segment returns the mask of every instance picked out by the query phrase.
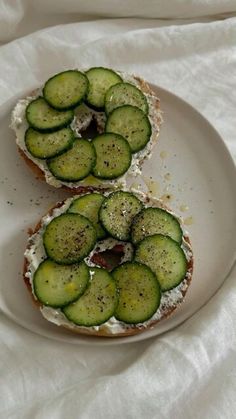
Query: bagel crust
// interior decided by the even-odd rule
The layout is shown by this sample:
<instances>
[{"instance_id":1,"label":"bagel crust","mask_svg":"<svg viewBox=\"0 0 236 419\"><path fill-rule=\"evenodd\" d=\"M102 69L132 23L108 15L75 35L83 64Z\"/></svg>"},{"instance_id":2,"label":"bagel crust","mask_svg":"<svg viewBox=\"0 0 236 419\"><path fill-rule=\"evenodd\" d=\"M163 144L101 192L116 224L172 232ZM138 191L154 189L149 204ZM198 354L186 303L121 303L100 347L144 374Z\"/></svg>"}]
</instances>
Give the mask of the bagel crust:
<instances>
[{"instance_id":1,"label":"bagel crust","mask_svg":"<svg viewBox=\"0 0 236 419\"><path fill-rule=\"evenodd\" d=\"M42 236L42 232L45 224L45 219L48 220L46 224L60 212L60 208L63 207L68 199L58 203L48 212L48 214L39 221L33 230L29 229L29 239L27 248L25 254L23 270L23 278L26 286L34 302L41 312L44 317L51 322L61 327L68 329L73 333L104 337L122 337L129 336L141 333L154 327L162 320L167 318L174 313L184 300L186 294L192 279L193 267L193 256L191 248L191 244L188 235L184 231L183 239L184 247L187 260L187 272L183 281L175 288L162 294L161 304L154 316L146 322L134 325L124 323L112 318L101 326L87 327L78 326L67 320L61 310L43 306L34 296L32 282L32 275L30 267L30 260L28 255L34 241L35 234ZM134 192L145 204L162 208L167 209L162 202L138 191ZM83 195L96 190L91 188L84 188L76 195ZM93 264L90 266L102 266L98 264L95 265ZM63 208L61 212L66 211ZM93 260L91 256L91 261Z\"/></svg>"},{"instance_id":2,"label":"bagel crust","mask_svg":"<svg viewBox=\"0 0 236 419\"><path fill-rule=\"evenodd\" d=\"M12 113L11 126L16 135L16 141L20 155L24 160L27 165L37 178L55 187L65 189L72 193L80 192L80 186L84 187L91 186L98 190L111 187L118 188L125 187L127 175L135 176L141 173L143 164L145 160L150 158L154 147L157 141L162 121L162 114L160 108L160 101L147 82L141 78L134 75L128 75L122 72L118 72L124 80L136 85L145 94L149 104L149 112L148 116L152 127L152 132L151 139L143 150L133 154L132 163L130 167L126 173L118 179L110 180L106 180L98 179L90 175L78 182L72 182L60 181L54 177L49 170L45 161L41 159L34 158L28 151L25 145L24 138L24 133L28 126L25 117L25 111L26 107L30 102L41 94L41 88L30 93L25 99L21 99L16 105ZM77 136L80 137L80 132L91 123L86 121L87 116L83 121L83 112L81 116L76 116L71 126ZM96 112L90 109L90 117L96 120L98 133L104 133L104 112ZM78 127L83 126L83 129Z\"/></svg>"}]
</instances>

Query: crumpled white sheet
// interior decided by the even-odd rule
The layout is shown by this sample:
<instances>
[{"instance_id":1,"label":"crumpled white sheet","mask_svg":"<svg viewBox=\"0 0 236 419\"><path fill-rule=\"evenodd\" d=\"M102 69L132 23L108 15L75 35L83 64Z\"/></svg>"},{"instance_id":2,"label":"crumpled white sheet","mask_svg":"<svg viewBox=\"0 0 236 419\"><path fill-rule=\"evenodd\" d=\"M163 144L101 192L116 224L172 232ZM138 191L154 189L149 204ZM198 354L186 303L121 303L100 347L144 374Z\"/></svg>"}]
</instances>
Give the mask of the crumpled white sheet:
<instances>
[{"instance_id":1,"label":"crumpled white sheet","mask_svg":"<svg viewBox=\"0 0 236 419\"><path fill-rule=\"evenodd\" d=\"M0 417L15 419L82 419L101 418L118 419L122 418L231 419L235 417L236 402L235 398L236 384L236 297L235 288L236 268L218 292L207 305L182 325L160 337L139 343L110 347L84 347L53 341L34 334L16 325L1 314L0 319ZM222 21L145 29L146 20L123 20L80 23L48 29L16 41L0 48L0 106L27 86L30 90L52 73L67 67L101 65L108 66L139 74L147 79L181 96L202 112L215 125L236 159L236 119L235 115L236 101L236 51L235 47L236 33L236 17ZM22 79L22 72L27 76Z\"/></svg>"},{"instance_id":2,"label":"crumpled white sheet","mask_svg":"<svg viewBox=\"0 0 236 419\"><path fill-rule=\"evenodd\" d=\"M64 1L52 0L0 0L0 42L8 42L13 39L45 27L64 23L81 21L86 20L95 20L103 18L131 18L167 19L186 19L200 17L205 20L209 20L209 16L214 16L218 18L225 16L229 16L236 13L236 4L235 0L170 0L166 1L158 0L95 0L68 0ZM150 25L156 26L156 21L146 23L146 27ZM158 25L163 24L159 20Z\"/></svg>"}]
</instances>

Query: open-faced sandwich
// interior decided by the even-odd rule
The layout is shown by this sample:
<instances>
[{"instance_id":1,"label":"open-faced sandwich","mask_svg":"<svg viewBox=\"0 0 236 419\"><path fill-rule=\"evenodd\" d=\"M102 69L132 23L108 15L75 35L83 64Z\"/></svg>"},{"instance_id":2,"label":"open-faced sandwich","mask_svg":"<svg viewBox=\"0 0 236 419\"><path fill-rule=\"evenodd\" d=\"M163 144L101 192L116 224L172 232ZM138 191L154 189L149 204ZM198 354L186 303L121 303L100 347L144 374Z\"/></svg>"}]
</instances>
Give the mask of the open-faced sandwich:
<instances>
[{"instance_id":1,"label":"open-faced sandwich","mask_svg":"<svg viewBox=\"0 0 236 419\"><path fill-rule=\"evenodd\" d=\"M76 192L82 186L92 185L99 188L124 185L127 174L135 175L140 174L144 160L150 156L157 139L162 119L159 104L159 100L153 92L147 82L138 77L102 67L94 67L86 71L70 70L54 75L40 88L36 90L24 99L19 100L13 111L12 116L11 126L15 132L17 145L26 162L34 171L39 178L45 179L47 183L56 187L64 187Z\"/></svg>"},{"instance_id":2,"label":"open-faced sandwich","mask_svg":"<svg viewBox=\"0 0 236 419\"><path fill-rule=\"evenodd\" d=\"M128 336L142 332L155 326L158 322L172 314L182 303L192 278L193 256L189 238L180 220L159 201L137 191L130 192L122 190L99 193L88 190L59 203L44 216L30 234L27 248L25 252L24 279L33 299L46 319L56 325L65 327L76 333L110 337Z\"/></svg>"}]
</instances>

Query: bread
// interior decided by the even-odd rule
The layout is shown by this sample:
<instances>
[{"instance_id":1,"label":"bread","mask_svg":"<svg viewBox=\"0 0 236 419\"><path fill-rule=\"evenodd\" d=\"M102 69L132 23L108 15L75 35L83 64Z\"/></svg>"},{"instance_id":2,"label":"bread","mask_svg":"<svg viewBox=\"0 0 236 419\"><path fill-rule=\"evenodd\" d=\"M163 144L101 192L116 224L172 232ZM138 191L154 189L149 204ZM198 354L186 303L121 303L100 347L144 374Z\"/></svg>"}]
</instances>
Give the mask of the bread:
<instances>
[{"instance_id":1,"label":"bread","mask_svg":"<svg viewBox=\"0 0 236 419\"><path fill-rule=\"evenodd\" d=\"M127 324L120 322L113 318L107 322L100 326L90 327L85 327L77 326L67 320L63 314L59 310L43 307L33 294L30 276L32 280L32 263L29 256L35 242L35 237L39 238L42 237L43 226L50 222L51 218L58 216L61 211L65 211L69 204L68 199L57 204L50 210L48 214L39 221L34 229L29 231L29 239L27 248L25 253L24 266L24 280L34 302L41 311L44 317L56 324L70 330L74 333L96 336L112 337L131 336L145 331L155 327L160 321L169 317L182 303L191 282L193 269L193 256L190 241L187 233L183 231L183 240L187 257L187 272L183 281L175 288L162 294L161 305L153 317L144 323L135 325ZM147 205L166 209L162 202L143 193L135 192L135 195ZM80 192L79 196L91 192L91 187ZM51 316L54 312L55 316Z\"/></svg>"},{"instance_id":2,"label":"bread","mask_svg":"<svg viewBox=\"0 0 236 419\"><path fill-rule=\"evenodd\" d=\"M73 182L59 181L61 180L56 179L48 169L46 161L33 157L28 151L25 145L24 138L24 134L28 126L25 117L25 110L29 102L41 94L41 89L36 90L30 94L25 99L21 99L16 105L12 113L11 126L15 133L16 137L16 141L20 154L28 166L33 172L38 179L45 181L49 184L56 187L61 187L68 190L73 193L79 191L81 186L92 186L98 189L113 187L124 187L126 183L126 179L129 174L135 176L141 173L143 164L146 159L150 158L158 137L162 120L162 114L160 108L160 102L156 95L152 90L147 82L141 78L133 75L131 76L120 72L120 74L124 80L134 84L145 94L149 104L149 117L152 127L152 135L150 141L144 149L134 154L132 158L132 164L126 173L118 179L108 180L98 179L90 175L81 181ZM104 129L104 125L97 120L97 125L99 133L102 133ZM75 119L71 125L73 130L78 134L79 133L76 127L77 119ZM95 115L98 114L91 109L91 114Z\"/></svg>"}]
</instances>

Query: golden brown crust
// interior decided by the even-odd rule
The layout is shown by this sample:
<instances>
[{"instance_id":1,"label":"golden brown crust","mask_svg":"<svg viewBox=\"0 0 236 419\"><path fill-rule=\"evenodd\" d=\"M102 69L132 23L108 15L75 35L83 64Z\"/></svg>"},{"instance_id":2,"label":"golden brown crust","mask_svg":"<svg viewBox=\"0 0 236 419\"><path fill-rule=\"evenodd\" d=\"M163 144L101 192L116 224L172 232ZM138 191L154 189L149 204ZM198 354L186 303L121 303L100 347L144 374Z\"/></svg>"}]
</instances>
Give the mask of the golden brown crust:
<instances>
[{"instance_id":1,"label":"golden brown crust","mask_svg":"<svg viewBox=\"0 0 236 419\"><path fill-rule=\"evenodd\" d=\"M71 332L79 334L95 336L104 337L122 337L134 335L141 333L154 327L158 323L162 320L166 319L180 306L183 301L187 291L192 279L193 265L193 255L188 262L188 271L189 275L185 280L186 286L180 291L182 295L181 301L177 304L171 306L167 306L163 311L162 309L162 314L160 318L156 320L150 321L146 327L146 325L140 326L128 326L123 332L119 332L115 334L110 332L105 328L104 329L101 325L98 331L93 329L86 328L80 327L75 328L65 325L61 326L71 331ZM39 301L35 299L32 293L31 285L28 278L26 274L29 268L29 262L25 257L24 261L23 274L23 278L28 290L29 291L34 302L39 308L43 306ZM31 236L39 231L42 225L42 219L37 224L33 230L31 228L28 232L30 237ZM54 209L63 206L64 200L51 208L48 214L51 215ZM85 189L79 193L91 192L91 187ZM188 236L184 236L185 241L191 246L191 244ZM28 244L28 249L30 246Z\"/></svg>"},{"instance_id":2,"label":"golden brown crust","mask_svg":"<svg viewBox=\"0 0 236 419\"><path fill-rule=\"evenodd\" d=\"M18 150L22 158L23 158L30 169L33 170L34 173L37 179L44 180L45 180L45 175L43 171L29 158L27 156L24 152L19 146L18 149Z\"/></svg>"}]
</instances>

